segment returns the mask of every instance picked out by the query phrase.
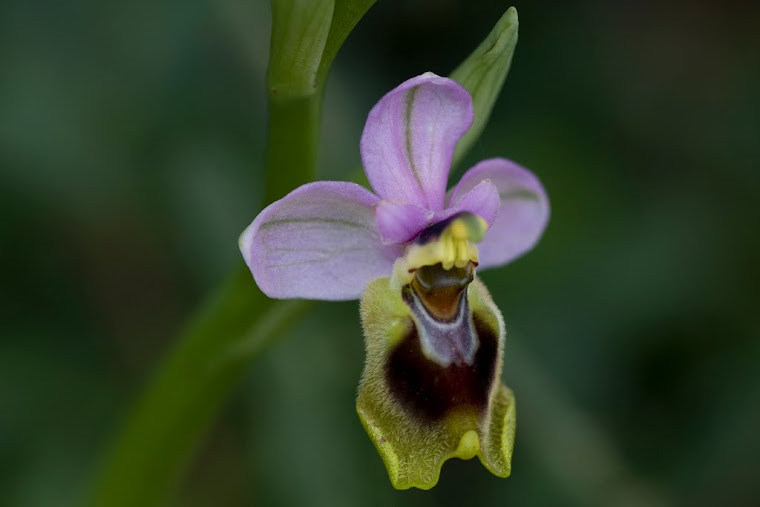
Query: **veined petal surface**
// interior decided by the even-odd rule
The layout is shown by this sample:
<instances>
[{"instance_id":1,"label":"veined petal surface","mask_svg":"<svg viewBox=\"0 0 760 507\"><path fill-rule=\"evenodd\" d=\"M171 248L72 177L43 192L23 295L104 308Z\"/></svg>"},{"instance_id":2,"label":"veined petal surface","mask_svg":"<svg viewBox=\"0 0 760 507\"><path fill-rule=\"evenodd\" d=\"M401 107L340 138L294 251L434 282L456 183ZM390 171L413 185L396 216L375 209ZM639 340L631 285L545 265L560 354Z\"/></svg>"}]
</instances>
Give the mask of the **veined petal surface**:
<instances>
[{"instance_id":1,"label":"veined petal surface","mask_svg":"<svg viewBox=\"0 0 760 507\"><path fill-rule=\"evenodd\" d=\"M489 180L483 180L459 197L456 202L452 202L453 205L446 210L445 215L447 217L464 212L468 212L481 217L487 222L490 228L496 221L500 207L500 199L499 192L495 185Z\"/></svg>"},{"instance_id":2,"label":"veined petal surface","mask_svg":"<svg viewBox=\"0 0 760 507\"><path fill-rule=\"evenodd\" d=\"M384 245L375 224L374 207L379 198L358 184L343 182L315 182L300 187L263 210L240 237L240 249L260 289L268 296L274 298L304 298L322 300L345 300L358 299L366 285L375 278L386 276L391 272L394 259L401 254L398 247Z\"/></svg>"},{"instance_id":3,"label":"veined petal surface","mask_svg":"<svg viewBox=\"0 0 760 507\"><path fill-rule=\"evenodd\" d=\"M546 193L538 178L530 171L511 161L499 157L482 161L467 171L450 194L449 202L455 205L471 190L485 180L489 180L498 190L500 202L499 212L496 219L487 232L482 242L478 244L480 255L480 267L485 268L503 265L513 260L533 248L543 233L549 219L549 205Z\"/></svg>"},{"instance_id":4,"label":"veined petal surface","mask_svg":"<svg viewBox=\"0 0 760 507\"><path fill-rule=\"evenodd\" d=\"M428 72L405 82L384 96L370 112L362 135L360 147L365 172L375 192L384 199L400 201L421 206L435 212L443 211L447 183L453 152L457 142L472 124L473 110L471 95L455 81Z\"/></svg>"}]
</instances>

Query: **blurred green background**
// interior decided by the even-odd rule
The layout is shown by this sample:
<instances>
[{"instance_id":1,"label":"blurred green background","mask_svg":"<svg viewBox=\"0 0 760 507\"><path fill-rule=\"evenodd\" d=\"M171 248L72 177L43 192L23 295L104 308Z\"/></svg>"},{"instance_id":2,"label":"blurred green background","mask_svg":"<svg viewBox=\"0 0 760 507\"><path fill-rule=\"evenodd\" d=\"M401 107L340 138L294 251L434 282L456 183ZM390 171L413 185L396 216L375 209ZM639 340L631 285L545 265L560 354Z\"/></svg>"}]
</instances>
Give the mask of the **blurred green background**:
<instances>
[{"instance_id":1,"label":"blurred green background","mask_svg":"<svg viewBox=\"0 0 760 507\"><path fill-rule=\"evenodd\" d=\"M511 478L495 479L476 461L446 463L439 485L430 492L395 492L355 413L354 398L364 355L356 303L320 304L255 362L201 447L177 491L176 506L524 505L529 506L639 505L752 506L760 504L760 245L759 222L760 58L757 2L513 1L520 14L520 40L507 83L483 137L454 178L478 159L506 155L533 170L543 180L553 205L550 226L536 250L507 267L482 274L508 322L505 379L517 395L518 431ZM260 209L266 121L265 77L269 32L269 6L262 0L96 2L92 0L7 0L0 7L0 253L4 273L0 287L0 505L11 507L68 507L82 501L105 446L179 329L205 296L240 261L236 238ZM428 70L447 75L485 36L509 4L502 1L444 0L380 0L360 23L339 54L326 89L320 169L322 179L347 179L359 165L358 141L367 112L380 96L402 81Z\"/></svg>"}]
</instances>

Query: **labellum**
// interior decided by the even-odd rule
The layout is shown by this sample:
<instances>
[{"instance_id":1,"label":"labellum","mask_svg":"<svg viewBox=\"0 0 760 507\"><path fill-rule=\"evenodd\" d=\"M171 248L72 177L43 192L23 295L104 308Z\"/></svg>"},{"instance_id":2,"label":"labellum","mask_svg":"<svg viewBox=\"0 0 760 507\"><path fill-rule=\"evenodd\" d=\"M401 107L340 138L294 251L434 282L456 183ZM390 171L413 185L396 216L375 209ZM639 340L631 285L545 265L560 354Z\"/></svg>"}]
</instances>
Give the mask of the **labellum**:
<instances>
[{"instance_id":1,"label":"labellum","mask_svg":"<svg viewBox=\"0 0 760 507\"><path fill-rule=\"evenodd\" d=\"M410 268L411 279L402 285L392 278L377 279L368 286L361 299L361 313L367 356L357 402L357 410L361 421L386 465L392 484L398 489L416 488L429 489L437 483L442 465L449 458L469 459L478 456L485 467L499 477L509 476L515 426L515 407L512 393L500 381L505 335L503 319L486 288L475 274L476 262L468 261L460 267L444 262ZM426 244L446 239L446 231L462 223L456 220L422 236Z\"/></svg>"}]
</instances>

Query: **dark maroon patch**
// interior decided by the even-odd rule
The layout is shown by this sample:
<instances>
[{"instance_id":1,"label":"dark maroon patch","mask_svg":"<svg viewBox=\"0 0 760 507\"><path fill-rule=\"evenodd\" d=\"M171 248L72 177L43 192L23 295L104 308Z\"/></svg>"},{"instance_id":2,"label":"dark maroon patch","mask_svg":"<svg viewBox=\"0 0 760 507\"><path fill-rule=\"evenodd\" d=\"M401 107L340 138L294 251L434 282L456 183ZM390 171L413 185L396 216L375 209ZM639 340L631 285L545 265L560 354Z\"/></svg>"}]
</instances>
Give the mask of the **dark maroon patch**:
<instances>
[{"instance_id":1,"label":"dark maroon patch","mask_svg":"<svg viewBox=\"0 0 760 507\"><path fill-rule=\"evenodd\" d=\"M472 365L453 363L447 367L443 367L425 357L422 351L416 327L411 325L411 331L392 351L386 365L386 378L392 394L398 402L414 416L426 422L434 422L440 420L455 407L467 407L483 412L487 407L490 389L493 383L498 351L498 336L475 314L472 321L479 340L479 345Z\"/></svg>"}]
</instances>

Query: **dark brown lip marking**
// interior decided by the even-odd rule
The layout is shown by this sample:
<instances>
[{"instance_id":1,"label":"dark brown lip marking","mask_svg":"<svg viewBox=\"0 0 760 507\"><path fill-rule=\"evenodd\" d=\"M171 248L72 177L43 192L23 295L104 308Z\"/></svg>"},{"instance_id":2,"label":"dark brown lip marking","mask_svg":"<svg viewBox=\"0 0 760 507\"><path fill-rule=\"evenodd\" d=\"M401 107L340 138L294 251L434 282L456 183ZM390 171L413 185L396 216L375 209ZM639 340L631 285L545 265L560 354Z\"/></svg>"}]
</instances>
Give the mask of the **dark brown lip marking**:
<instances>
[{"instance_id":1,"label":"dark brown lip marking","mask_svg":"<svg viewBox=\"0 0 760 507\"><path fill-rule=\"evenodd\" d=\"M474 327L478 340L478 347L472 364L460 363L453 363L446 367L430 360L423 354L418 334L415 326L411 326L411 330L392 351L386 364L385 373L391 394L409 414L425 423L434 423L439 421L455 408L472 410L482 413L487 409L490 392L493 384L498 352L498 335L475 314L473 318Z\"/></svg>"},{"instance_id":2,"label":"dark brown lip marking","mask_svg":"<svg viewBox=\"0 0 760 507\"><path fill-rule=\"evenodd\" d=\"M470 263L463 268L444 269L440 263L433 266L423 266L416 271L412 283L403 288L401 295L417 318L410 331L390 353L386 367L386 377L391 393L401 405L416 417L429 422L438 421L456 407L479 411L486 410L498 358L498 331L492 330L475 314L471 314L466 290L474 278L474 264Z\"/></svg>"}]
</instances>

